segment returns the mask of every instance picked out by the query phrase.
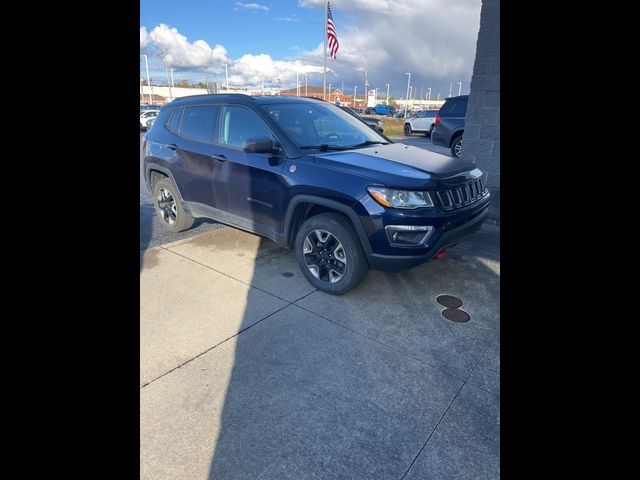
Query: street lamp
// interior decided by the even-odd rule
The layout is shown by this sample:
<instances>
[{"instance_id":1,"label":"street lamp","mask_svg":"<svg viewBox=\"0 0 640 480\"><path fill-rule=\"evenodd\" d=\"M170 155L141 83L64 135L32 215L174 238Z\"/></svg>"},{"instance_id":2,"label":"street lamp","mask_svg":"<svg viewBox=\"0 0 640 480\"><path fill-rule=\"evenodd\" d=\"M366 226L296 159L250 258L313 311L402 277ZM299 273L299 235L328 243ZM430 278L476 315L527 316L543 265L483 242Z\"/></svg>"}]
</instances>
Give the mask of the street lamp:
<instances>
[{"instance_id":1,"label":"street lamp","mask_svg":"<svg viewBox=\"0 0 640 480\"><path fill-rule=\"evenodd\" d=\"M438 93L437 96L437 101L439 101L440 95L440 93Z\"/></svg>"},{"instance_id":2,"label":"street lamp","mask_svg":"<svg viewBox=\"0 0 640 480\"><path fill-rule=\"evenodd\" d=\"M329 84L328 88L329 98L329 102L331 102L331 88L332 84Z\"/></svg>"},{"instance_id":3,"label":"street lamp","mask_svg":"<svg viewBox=\"0 0 640 480\"><path fill-rule=\"evenodd\" d=\"M428 90L428 99L430 102L431 88L432 87L429 87Z\"/></svg>"},{"instance_id":4,"label":"street lamp","mask_svg":"<svg viewBox=\"0 0 640 480\"><path fill-rule=\"evenodd\" d=\"M451 81L449 91L449 95L447 96L451 97L452 89L452 83Z\"/></svg>"},{"instance_id":5,"label":"street lamp","mask_svg":"<svg viewBox=\"0 0 640 480\"><path fill-rule=\"evenodd\" d=\"M173 72L174 72L174 68L173 67L170 69L171 75L171 83L172 87L175 87Z\"/></svg>"},{"instance_id":6,"label":"street lamp","mask_svg":"<svg viewBox=\"0 0 640 480\"><path fill-rule=\"evenodd\" d=\"M458 97L459 96L461 95L461 87L462 83L461 81L457 82L459 87Z\"/></svg>"},{"instance_id":7,"label":"street lamp","mask_svg":"<svg viewBox=\"0 0 640 480\"><path fill-rule=\"evenodd\" d=\"M149 73L148 62L147 56L148 55L144 54L146 70L147 78L147 85L148 85L150 89L149 98L149 105L153 104L152 99L153 92L153 88L151 84Z\"/></svg>"},{"instance_id":8,"label":"street lamp","mask_svg":"<svg viewBox=\"0 0 640 480\"><path fill-rule=\"evenodd\" d=\"M355 86L354 87L354 91L353 102L353 106L355 109L356 103L357 86L357 85Z\"/></svg>"},{"instance_id":9,"label":"street lamp","mask_svg":"<svg viewBox=\"0 0 640 480\"><path fill-rule=\"evenodd\" d=\"M408 101L409 95L410 81L411 73L409 72L404 73L407 75L408 75L407 92L406 96L405 115L406 117L406 112L408 108Z\"/></svg>"},{"instance_id":10,"label":"street lamp","mask_svg":"<svg viewBox=\"0 0 640 480\"><path fill-rule=\"evenodd\" d=\"M389 103L389 90L390 84L387 83L386 85L387 87L387 91L386 104L388 107Z\"/></svg>"}]
</instances>

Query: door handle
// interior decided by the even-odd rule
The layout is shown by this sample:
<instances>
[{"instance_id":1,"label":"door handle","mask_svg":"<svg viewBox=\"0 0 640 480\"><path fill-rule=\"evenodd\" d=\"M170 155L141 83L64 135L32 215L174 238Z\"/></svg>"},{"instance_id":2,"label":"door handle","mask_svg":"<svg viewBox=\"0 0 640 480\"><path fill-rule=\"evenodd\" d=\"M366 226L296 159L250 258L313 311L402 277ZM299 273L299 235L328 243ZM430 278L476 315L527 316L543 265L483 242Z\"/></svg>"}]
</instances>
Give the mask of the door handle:
<instances>
[{"instance_id":1,"label":"door handle","mask_svg":"<svg viewBox=\"0 0 640 480\"><path fill-rule=\"evenodd\" d=\"M216 155L212 155L213 158L217 160L222 162L227 160L227 157L223 154L220 154Z\"/></svg>"},{"instance_id":2,"label":"door handle","mask_svg":"<svg viewBox=\"0 0 640 480\"><path fill-rule=\"evenodd\" d=\"M168 148L174 150L178 149L180 147L174 143L172 144L167 145Z\"/></svg>"}]
</instances>

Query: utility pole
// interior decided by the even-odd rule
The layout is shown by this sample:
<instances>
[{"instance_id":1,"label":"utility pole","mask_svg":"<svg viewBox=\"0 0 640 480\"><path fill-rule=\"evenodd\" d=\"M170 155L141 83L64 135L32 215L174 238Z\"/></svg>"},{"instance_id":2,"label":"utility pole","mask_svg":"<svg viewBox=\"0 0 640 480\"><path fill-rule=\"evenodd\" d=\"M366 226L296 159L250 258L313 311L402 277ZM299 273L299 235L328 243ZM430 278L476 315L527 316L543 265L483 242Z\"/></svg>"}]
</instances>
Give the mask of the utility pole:
<instances>
[{"instance_id":1,"label":"utility pole","mask_svg":"<svg viewBox=\"0 0 640 480\"><path fill-rule=\"evenodd\" d=\"M356 101L357 86L357 84L355 87L354 85L354 91L353 102L353 106L355 109Z\"/></svg>"},{"instance_id":2,"label":"utility pole","mask_svg":"<svg viewBox=\"0 0 640 480\"><path fill-rule=\"evenodd\" d=\"M364 72L365 74L365 85L364 83L365 90L364 103L364 107L365 109L368 105L368 89L369 85L368 80L368 73L366 68Z\"/></svg>"},{"instance_id":3,"label":"utility pole","mask_svg":"<svg viewBox=\"0 0 640 480\"><path fill-rule=\"evenodd\" d=\"M175 87L173 72L174 72L174 68L173 67L170 69L171 75L171 86L174 87Z\"/></svg>"},{"instance_id":4,"label":"utility pole","mask_svg":"<svg viewBox=\"0 0 640 480\"><path fill-rule=\"evenodd\" d=\"M386 104L388 107L389 103L389 92L390 84L388 83L386 84L387 88Z\"/></svg>"},{"instance_id":5,"label":"utility pole","mask_svg":"<svg viewBox=\"0 0 640 480\"><path fill-rule=\"evenodd\" d=\"M406 112L408 108L409 91L410 85L410 81L411 73L409 72L404 73L409 76L408 77L407 90L406 96L405 107L405 119L406 117Z\"/></svg>"}]
</instances>

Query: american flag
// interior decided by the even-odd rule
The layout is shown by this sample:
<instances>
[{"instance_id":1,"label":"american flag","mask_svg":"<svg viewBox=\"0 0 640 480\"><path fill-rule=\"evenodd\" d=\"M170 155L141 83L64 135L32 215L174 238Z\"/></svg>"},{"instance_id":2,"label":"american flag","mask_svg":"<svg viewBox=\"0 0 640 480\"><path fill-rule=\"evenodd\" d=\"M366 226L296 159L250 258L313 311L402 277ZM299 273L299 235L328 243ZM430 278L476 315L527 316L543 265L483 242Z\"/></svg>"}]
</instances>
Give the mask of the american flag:
<instances>
[{"instance_id":1,"label":"american flag","mask_svg":"<svg viewBox=\"0 0 640 480\"><path fill-rule=\"evenodd\" d=\"M327 34L329 50L331 58L336 58L336 55L339 48L339 44L333 21L333 19L329 2L327 2Z\"/></svg>"}]
</instances>

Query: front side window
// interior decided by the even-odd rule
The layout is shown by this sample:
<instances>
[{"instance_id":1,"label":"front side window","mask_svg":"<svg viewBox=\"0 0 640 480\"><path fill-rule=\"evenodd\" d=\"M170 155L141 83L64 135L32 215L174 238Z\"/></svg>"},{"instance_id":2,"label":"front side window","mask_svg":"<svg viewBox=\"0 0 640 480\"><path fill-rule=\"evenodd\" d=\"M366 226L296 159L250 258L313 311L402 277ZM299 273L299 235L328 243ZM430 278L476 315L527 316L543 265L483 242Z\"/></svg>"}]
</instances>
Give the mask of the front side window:
<instances>
[{"instance_id":1,"label":"front side window","mask_svg":"<svg viewBox=\"0 0 640 480\"><path fill-rule=\"evenodd\" d=\"M244 141L250 138L263 137L274 139L272 134L256 113L247 108L238 106L223 106L220 125L219 143L242 148Z\"/></svg>"},{"instance_id":2,"label":"front side window","mask_svg":"<svg viewBox=\"0 0 640 480\"><path fill-rule=\"evenodd\" d=\"M283 103L262 106L269 114L300 148L347 148L370 142L381 143L387 143L387 141L359 119L333 105L322 103Z\"/></svg>"},{"instance_id":3,"label":"front side window","mask_svg":"<svg viewBox=\"0 0 640 480\"><path fill-rule=\"evenodd\" d=\"M213 142L214 138L214 128L218 111L218 106L212 105L201 106L185 107L179 132L184 136L196 140L204 142Z\"/></svg>"}]
</instances>

